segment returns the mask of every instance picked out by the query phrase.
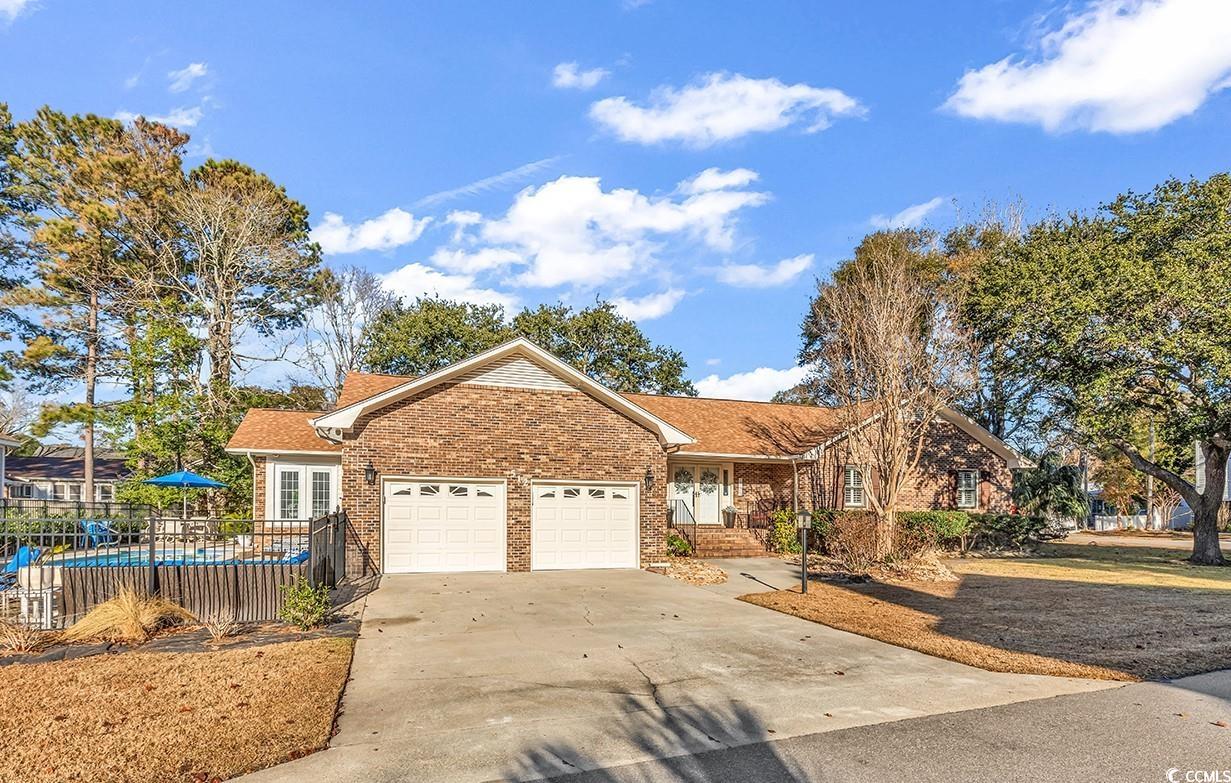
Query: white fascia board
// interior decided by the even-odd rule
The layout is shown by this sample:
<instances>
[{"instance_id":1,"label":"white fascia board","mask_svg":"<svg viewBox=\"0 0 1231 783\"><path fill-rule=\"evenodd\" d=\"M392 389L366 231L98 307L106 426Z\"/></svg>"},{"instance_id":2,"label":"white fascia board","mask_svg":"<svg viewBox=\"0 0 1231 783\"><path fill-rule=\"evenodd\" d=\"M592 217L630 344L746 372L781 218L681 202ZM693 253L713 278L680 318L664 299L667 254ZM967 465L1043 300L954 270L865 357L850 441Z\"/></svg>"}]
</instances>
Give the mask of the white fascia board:
<instances>
[{"instance_id":1,"label":"white fascia board","mask_svg":"<svg viewBox=\"0 0 1231 783\"><path fill-rule=\"evenodd\" d=\"M298 456L333 457L340 461L342 456L340 452L334 451L271 449L234 449L226 448L224 452L237 456L249 455L256 456Z\"/></svg>"},{"instance_id":2,"label":"white fascia board","mask_svg":"<svg viewBox=\"0 0 1231 783\"><path fill-rule=\"evenodd\" d=\"M319 417L311 422L319 434L326 430L349 431L362 415L464 374L472 368L515 354L521 354L547 365L585 391L658 433L659 441L666 446L693 444L695 439L646 410L566 364L525 338L518 338L509 342L417 379L411 380L394 388Z\"/></svg>"},{"instance_id":3,"label":"white fascia board","mask_svg":"<svg viewBox=\"0 0 1231 783\"><path fill-rule=\"evenodd\" d=\"M766 455L735 453L676 451L669 455L670 461L683 460L688 458L749 462L774 462L789 463L799 460L799 456L783 455Z\"/></svg>"}]
</instances>

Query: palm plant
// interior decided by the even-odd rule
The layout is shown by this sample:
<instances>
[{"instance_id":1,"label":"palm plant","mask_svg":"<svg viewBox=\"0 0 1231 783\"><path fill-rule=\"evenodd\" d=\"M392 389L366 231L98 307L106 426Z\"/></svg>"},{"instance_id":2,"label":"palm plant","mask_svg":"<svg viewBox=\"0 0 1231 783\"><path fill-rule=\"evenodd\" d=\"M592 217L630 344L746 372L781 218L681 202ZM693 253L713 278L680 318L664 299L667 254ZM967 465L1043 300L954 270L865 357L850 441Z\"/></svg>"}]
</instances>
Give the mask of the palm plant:
<instances>
[{"instance_id":1,"label":"palm plant","mask_svg":"<svg viewBox=\"0 0 1231 783\"><path fill-rule=\"evenodd\" d=\"M1088 497L1083 487L1081 467L1064 463L1060 455L1048 452L1042 456L1033 467L1015 470L1012 499L1022 512L1055 520L1062 519L1082 519L1089 513Z\"/></svg>"}]
</instances>

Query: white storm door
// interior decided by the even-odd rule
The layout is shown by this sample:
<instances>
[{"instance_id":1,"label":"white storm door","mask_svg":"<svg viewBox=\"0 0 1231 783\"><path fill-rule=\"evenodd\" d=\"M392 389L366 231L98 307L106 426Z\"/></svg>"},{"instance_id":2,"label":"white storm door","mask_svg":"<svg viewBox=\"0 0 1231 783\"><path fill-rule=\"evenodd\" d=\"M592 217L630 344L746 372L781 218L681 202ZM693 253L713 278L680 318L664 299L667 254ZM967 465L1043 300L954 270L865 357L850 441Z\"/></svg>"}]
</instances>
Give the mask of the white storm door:
<instances>
[{"instance_id":1,"label":"white storm door","mask_svg":"<svg viewBox=\"0 0 1231 783\"><path fill-rule=\"evenodd\" d=\"M489 571L506 570L504 487L502 483L437 480L393 482L386 485L384 516L384 572L389 573Z\"/></svg>"},{"instance_id":2,"label":"white storm door","mask_svg":"<svg viewBox=\"0 0 1231 783\"><path fill-rule=\"evenodd\" d=\"M533 570L612 568L638 568L638 514L635 487L618 485L591 485L535 484L533 489L531 563Z\"/></svg>"},{"instance_id":3,"label":"white storm door","mask_svg":"<svg viewBox=\"0 0 1231 783\"><path fill-rule=\"evenodd\" d=\"M695 513L698 524L711 524L716 525L722 523L721 514L722 501L721 492L721 468L716 465L698 465L696 471L697 481L695 509Z\"/></svg>"},{"instance_id":4,"label":"white storm door","mask_svg":"<svg viewBox=\"0 0 1231 783\"><path fill-rule=\"evenodd\" d=\"M668 501L680 501L695 517L696 511L694 503L696 492L696 465L690 464L674 464L669 467L670 479L668 489ZM683 519L675 521L679 523L686 523L692 520Z\"/></svg>"}]
</instances>

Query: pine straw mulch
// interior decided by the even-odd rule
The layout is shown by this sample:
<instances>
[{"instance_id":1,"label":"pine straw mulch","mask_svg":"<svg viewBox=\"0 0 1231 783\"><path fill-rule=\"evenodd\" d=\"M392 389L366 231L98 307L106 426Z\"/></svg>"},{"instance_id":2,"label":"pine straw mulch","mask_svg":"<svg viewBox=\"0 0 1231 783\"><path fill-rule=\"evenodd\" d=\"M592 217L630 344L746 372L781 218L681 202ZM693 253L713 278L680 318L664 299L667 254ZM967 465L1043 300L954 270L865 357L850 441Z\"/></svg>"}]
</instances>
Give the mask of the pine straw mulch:
<instances>
[{"instance_id":1,"label":"pine straw mulch","mask_svg":"<svg viewBox=\"0 0 1231 783\"><path fill-rule=\"evenodd\" d=\"M816 574L805 597L794 590L745 595L742 600L913 650L993 671L1128 681L1171 678L1231 667L1231 568L1186 566L1174 551L1137 549L1119 551L1114 561L1107 550L1088 553L1077 547L1051 547L1045 558L953 559L944 563L956 576L956 581L921 581L877 577L864 581Z\"/></svg>"},{"instance_id":2,"label":"pine straw mulch","mask_svg":"<svg viewBox=\"0 0 1231 783\"><path fill-rule=\"evenodd\" d=\"M351 639L323 638L235 650L186 654L136 652L0 668L0 691L7 696L8 709L0 722L0 780L48 783L55 781L105 781L119 783L223 780L290 760L323 748L331 735L338 700L348 674L353 643Z\"/></svg>"},{"instance_id":3,"label":"pine straw mulch","mask_svg":"<svg viewBox=\"0 0 1231 783\"><path fill-rule=\"evenodd\" d=\"M668 556L668 567L661 571L670 577L694 585L701 585L720 584L726 582L728 574L720 568L703 560L697 558Z\"/></svg>"}]
</instances>

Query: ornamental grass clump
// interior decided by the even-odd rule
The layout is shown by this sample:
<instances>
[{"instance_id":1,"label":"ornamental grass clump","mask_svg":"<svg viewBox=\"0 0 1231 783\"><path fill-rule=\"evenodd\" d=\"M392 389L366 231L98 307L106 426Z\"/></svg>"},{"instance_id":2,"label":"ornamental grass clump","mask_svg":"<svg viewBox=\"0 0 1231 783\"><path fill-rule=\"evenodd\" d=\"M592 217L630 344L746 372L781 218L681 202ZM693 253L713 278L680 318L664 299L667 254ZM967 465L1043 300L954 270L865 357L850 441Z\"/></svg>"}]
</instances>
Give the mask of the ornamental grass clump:
<instances>
[{"instance_id":1,"label":"ornamental grass clump","mask_svg":"<svg viewBox=\"0 0 1231 783\"><path fill-rule=\"evenodd\" d=\"M138 644L147 642L158 630L195 621L193 615L184 608L162 598L135 591L124 586L116 596L94 607L83 617L63 632L61 639L66 642L111 641Z\"/></svg>"}]
</instances>

